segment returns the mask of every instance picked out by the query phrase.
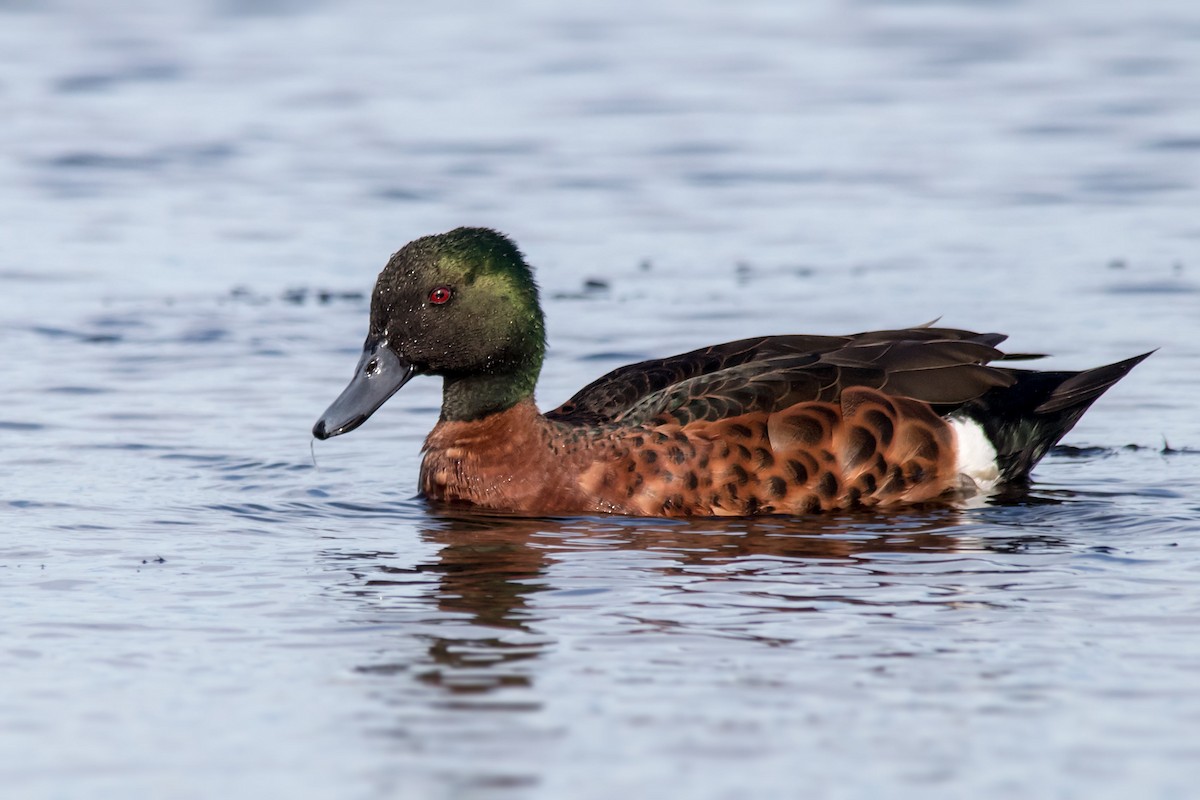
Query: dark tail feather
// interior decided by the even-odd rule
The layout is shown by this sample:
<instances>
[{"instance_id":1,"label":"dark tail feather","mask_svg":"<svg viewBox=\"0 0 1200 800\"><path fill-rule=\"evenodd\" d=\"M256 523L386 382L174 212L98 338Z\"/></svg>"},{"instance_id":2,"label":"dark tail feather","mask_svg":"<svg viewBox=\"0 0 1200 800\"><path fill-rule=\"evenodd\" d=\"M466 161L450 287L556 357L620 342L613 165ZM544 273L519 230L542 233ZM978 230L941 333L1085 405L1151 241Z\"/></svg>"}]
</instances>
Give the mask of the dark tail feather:
<instances>
[{"instance_id":1,"label":"dark tail feather","mask_svg":"<svg viewBox=\"0 0 1200 800\"><path fill-rule=\"evenodd\" d=\"M965 405L960 411L981 425L996 449L1003 481L1023 481L1035 465L1074 425L1093 402L1151 353L1147 353L1123 361L1078 372L1042 372L1010 370L1015 382L1009 387L994 387L978 399Z\"/></svg>"}]
</instances>

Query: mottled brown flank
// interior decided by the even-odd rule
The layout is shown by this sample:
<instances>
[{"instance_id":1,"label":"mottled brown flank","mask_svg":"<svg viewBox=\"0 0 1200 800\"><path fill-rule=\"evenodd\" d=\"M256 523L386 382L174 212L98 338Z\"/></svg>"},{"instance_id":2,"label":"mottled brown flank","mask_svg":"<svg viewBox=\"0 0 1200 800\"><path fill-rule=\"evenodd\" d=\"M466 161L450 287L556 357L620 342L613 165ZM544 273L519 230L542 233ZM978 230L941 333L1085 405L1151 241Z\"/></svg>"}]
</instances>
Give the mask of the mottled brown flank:
<instances>
[{"instance_id":1,"label":"mottled brown flank","mask_svg":"<svg viewBox=\"0 0 1200 800\"><path fill-rule=\"evenodd\" d=\"M954 469L954 441L948 424L921 402L885 396L874 390L854 387L843 391L840 403L806 402L773 413L759 412L725 420L646 425L595 433L569 448L561 446L574 430L541 417L530 402L477 422L442 422L428 437L421 487L430 498L510 510L535 510L539 513L614 513L648 516L791 514L936 500L958 485ZM512 478L513 464L521 464L521 477Z\"/></svg>"},{"instance_id":2,"label":"mottled brown flank","mask_svg":"<svg viewBox=\"0 0 1200 800\"><path fill-rule=\"evenodd\" d=\"M807 483L809 474L809 469L797 459L788 459L787 464L788 476L793 484L803 485Z\"/></svg>"},{"instance_id":3,"label":"mottled brown flank","mask_svg":"<svg viewBox=\"0 0 1200 800\"><path fill-rule=\"evenodd\" d=\"M891 415L884 411L877 408L868 408L860 417L868 430L875 431L879 441L884 447L889 446L893 440L894 428Z\"/></svg>"},{"instance_id":4,"label":"mottled brown flank","mask_svg":"<svg viewBox=\"0 0 1200 800\"><path fill-rule=\"evenodd\" d=\"M854 467L875 455L877 444L877 436L865 428L858 425L851 425L846 436L847 444L845 455L847 466Z\"/></svg>"},{"instance_id":5,"label":"mottled brown flank","mask_svg":"<svg viewBox=\"0 0 1200 800\"><path fill-rule=\"evenodd\" d=\"M813 416L799 414L785 417L785 424L789 426L793 434L802 444L811 446L820 443L825 436L826 430L819 420Z\"/></svg>"}]
</instances>

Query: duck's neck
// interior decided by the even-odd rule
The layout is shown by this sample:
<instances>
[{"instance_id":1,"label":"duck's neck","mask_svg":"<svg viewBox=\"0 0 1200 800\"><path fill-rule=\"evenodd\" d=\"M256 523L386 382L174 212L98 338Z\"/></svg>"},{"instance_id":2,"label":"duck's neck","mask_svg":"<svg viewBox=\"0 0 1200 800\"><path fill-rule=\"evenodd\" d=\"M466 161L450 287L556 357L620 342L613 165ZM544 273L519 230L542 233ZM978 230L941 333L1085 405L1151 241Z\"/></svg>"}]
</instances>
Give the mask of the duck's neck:
<instances>
[{"instance_id":1,"label":"duck's neck","mask_svg":"<svg viewBox=\"0 0 1200 800\"><path fill-rule=\"evenodd\" d=\"M481 419L495 413L505 411L525 400L531 401L537 378L537 371L498 374L444 375L441 417L442 421L472 421Z\"/></svg>"}]
</instances>

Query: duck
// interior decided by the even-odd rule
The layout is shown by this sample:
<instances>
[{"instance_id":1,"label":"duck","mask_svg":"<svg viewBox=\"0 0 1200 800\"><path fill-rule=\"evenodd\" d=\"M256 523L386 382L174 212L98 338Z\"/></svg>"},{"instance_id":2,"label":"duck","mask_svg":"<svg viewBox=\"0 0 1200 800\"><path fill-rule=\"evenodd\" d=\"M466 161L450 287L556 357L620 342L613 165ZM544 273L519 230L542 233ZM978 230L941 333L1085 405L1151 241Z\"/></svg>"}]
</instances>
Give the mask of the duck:
<instances>
[{"instance_id":1,"label":"duck","mask_svg":"<svg viewBox=\"0 0 1200 800\"><path fill-rule=\"evenodd\" d=\"M527 516L614 515L645 517L704 517L788 515L959 502L1027 482L1034 465L1067 433L1093 402L1151 353L1083 371L1040 371L1012 368L1010 362L1042 356L999 351L1005 335L926 325L845 335L778 335L744 339L620 367L595 380L557 408L542 414L533 397L546 352L545 322L532 269L512 238L490 228L464 227L412 240L389 258L371 293L368 334L352 380L312 427L317 440L354 431L413 377L442 377L441 416L424 442L419 478L420 494L433 503Z\"/></svg>"}]
</instances>

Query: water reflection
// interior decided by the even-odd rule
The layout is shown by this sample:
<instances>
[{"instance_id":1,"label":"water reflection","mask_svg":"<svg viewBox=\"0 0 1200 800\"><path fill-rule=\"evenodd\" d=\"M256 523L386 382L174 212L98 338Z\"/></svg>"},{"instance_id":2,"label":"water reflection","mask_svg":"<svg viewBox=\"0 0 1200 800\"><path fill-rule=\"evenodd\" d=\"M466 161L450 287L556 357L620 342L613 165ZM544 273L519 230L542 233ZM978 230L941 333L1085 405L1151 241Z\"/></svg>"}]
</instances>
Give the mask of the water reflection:
<instances>
[{"instance_id":1,"label":"water reflection","mask_svg":"<svg viewBox=\"0 0 1200 800\"><path fill-rule=\"evenodd\" d=\"M526 519L487 515L441 515L431 518L421 535L425 541L440 546L438 562L425 568L442 574L442 609L469 612L478 624L510 626L520 624L511 617L531 593L550 586L545 570L562 551L601 550L646 552L669 556L673 566L654 568L659 575L669 575L689 566L727 564L742 560L793 562L797 571L810 562L868 562L883 554L943 554L977 552L1010 552L1025 535L979 538L984 516L991 525L1015 502L1012 498L980 512L950 508L930 508L891 513L867 512L797 518L698 519L690 520L608 518ZM1021 508L1058 505L1073 493L1016 494Z\"/></svg>"},{"instance_id":2,"label":"water reflection","mask_svg":"<svg viewBox=\"0 0 1200 800\"><path fill-rule=\"evenodd\" d=\"M797 519L661 520L608 518L528 519L491 515L430 513L419 535L423 543L437 548L433 556L402 566L400 552L328 550L323 556L350 571L351 579L337 588L338 595L357 599L366 618L386 639L384 651L357 671L375 676L410 675L414 680L392 688L403 695L432 686L443 698L424 699L443 709L531 711L540 707L534 688L535 661L556 650L563 625L578 619L580 636L657 632L755 640L771 645L791 644L806 634L795 628L795 614L859 607L866 613L899 614L906 609L1004 605L993 585L963 586L990 576L1003 585L1026 569L1004 562L1006 554L1060 550L1069 544L1050 531L1017 527L1011 535L995 534L1007 508L999 506L981 510L929 509L890 514L865 513ZM1044 494L1019 497L1026 523L1033 505L1054 506L1064 499Z\"/></svg>"}]
</instances>

